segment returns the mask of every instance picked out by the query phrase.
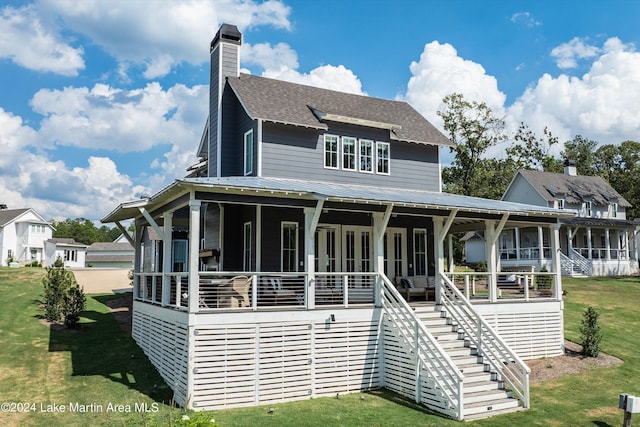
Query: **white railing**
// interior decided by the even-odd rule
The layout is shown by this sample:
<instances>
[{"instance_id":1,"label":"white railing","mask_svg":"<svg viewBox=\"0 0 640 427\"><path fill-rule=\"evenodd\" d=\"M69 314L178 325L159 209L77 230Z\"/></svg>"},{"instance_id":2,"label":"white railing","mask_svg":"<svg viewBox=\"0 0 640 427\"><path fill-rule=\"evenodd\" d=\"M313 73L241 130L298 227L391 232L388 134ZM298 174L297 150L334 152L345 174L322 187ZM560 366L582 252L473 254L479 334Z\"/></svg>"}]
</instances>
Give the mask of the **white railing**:
<instances>
[{"instance_id":1,"label":"white railing","mask_svg":"<svg viewBox=\"0 0 640 427\"><path fill-rule=\"evenodd\" d=\"M458 289L464 294L467 299L482 300L489 300L489 293L490 273L486 272L447 272L445 273Z\"/></svg>"},{"instance_id":2,"label":"white railing","mask_svg":"<svg viewBox=\"0 0 640 427\"><path fill-rule=\"evenodd\" d=\"M392 322L407 343L407 350L413 352L416 359L416 369L415 400L420 403L420 393L422 379L421 368L427 371L429 376L441 390L446 403L459 420L463 420L463 375L438 342L427 329L395 287L385 275L381 274L381 301L385 316Z\"/></svg>"},{"instance_id":3,"label":"white railing","mask_svg":"<svg viewBox=\"0 0 640 427\"><path fill-rule=\"evenodd\" d=\"M290 309L295 308L303 309L312 308L316 305L336 305L346 307L359 304L372 305L375 301L376 273L319 273L310 282L308 273L300 272L228 272L199 272L195 290L198 294L197 307L192 312L223 310L255 310L274 307ZM189 310L189 274L185 272L177 273L135 273L134 278L134 296L136 300L182 310ZM313 287L315 297L312 302L308 297L310 287Z\"/></svg>"},{"instance_id":4,"label":"white railing","mask_svg":"<svg viewBox=\"0 0 640 427\"><path fill-rule=\"evenodd\" d=\"M556 281L557 277L554 273L534 272L499 272L497 276L496 293L498 299L505 300L526 302L540 298L552 298L557 297L557 286ZM444 272L451 283L469 300L473 302L484 301L489 301L490 273L482 272Z\"/></svg>"},{"instance_id":5,"label":"white railing","mask_svg":"<svg viewBox=\"0 0 640 427\"><path fill-rule=\"evenodd\" d=\"M528 247L516 249L516 248L499 249L499 255L501 260L527 260L550 259L552 258L551 253L551 248L546 246L542 247L542 258L540 255L540 249L539 245L534 247Z\"/></svg>"},{"instance_id":6,"label":"white railing","mask_svg":"<svg viewBox=\"0 0 640 427\"><path fill-rule=\"evenodd\" d=\"M574 249L571 249L569 255L574 265L574 266L578 267L582 274L587 276L591 276L593 271L593 267L591 261L583 256L579 252Z\"/></svg>"},{"instance_id":7,"label":"white railing","mask_svg":"<svg viewBox=\"0 0 640 427\"><path fill-rule=\"evenodd\" d=\"M626 249L611 248L608 250L605 248L596 247L592 247L590 251L589 248L574 248L574 250L584 258L588 258L595 260L608 260L606 259L615 260L625 260L628 258ZM607 253L608 252L609 256L607 259ZM589 257L589 253L591 256Z\"/></svg>"},{"instance_id":8,"label":"white railing","mask_svg":"<svg viewBox=\"0 0 640 427\"><path fill-rule=\"evenodd\" d=\"M568 256L561 252L560 251L561 270L563 275L572 275L573 273L573 261Z\"/></svg>"},{"instance_id":9,"label":"white railing","mask_svg":"<svg viewBox=\"0 0 640 427\"><path fill-rule=\"evenodd\" d=\"M500 380L504 381L507 386L522 402L525 408L530 408L529 381L530 369L473 307L446 275L442 274L442 284L440 298L441 303L455 324L462 330L473 346L477 347L478 355L482 356L484 361L490 365L492 371L496 372Z\"/></svg>"}]
</instances>

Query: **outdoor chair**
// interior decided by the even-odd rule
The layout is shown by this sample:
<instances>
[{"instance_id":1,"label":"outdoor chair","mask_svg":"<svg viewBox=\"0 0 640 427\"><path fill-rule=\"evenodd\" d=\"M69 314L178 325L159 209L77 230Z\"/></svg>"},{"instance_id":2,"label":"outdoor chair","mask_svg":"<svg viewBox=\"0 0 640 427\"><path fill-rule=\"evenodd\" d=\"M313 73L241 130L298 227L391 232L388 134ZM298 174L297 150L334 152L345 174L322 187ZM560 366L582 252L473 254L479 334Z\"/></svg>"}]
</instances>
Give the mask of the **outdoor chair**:
<instances>
[{"instance_id":1,"label":"outdoor chair","mask_svg":"<svg viewBox=\"0 0 640 427\"><path fill-rule=\"evenodd\" d=\"M250 304L249 293L249 289L252 281L252 277L242 276L236 276L228 281L227 283L218 287L218 308L229 308L248 307Z\"/></svg>"}]
</instances>

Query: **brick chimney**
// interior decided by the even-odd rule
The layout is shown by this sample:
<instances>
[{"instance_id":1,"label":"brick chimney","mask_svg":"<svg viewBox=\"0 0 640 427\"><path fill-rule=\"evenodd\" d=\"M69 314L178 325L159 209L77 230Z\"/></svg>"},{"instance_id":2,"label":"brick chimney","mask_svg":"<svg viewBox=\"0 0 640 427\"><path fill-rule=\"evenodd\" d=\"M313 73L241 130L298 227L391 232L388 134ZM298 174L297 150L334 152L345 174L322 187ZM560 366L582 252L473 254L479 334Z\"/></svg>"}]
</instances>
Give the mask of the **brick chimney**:
<instances>
[{"instance_id":1,"label":"brick chimney","mask_svg":"<svg viewBox=\"0 0 640 427\"><path fill-rule=\"evenodd\" d=\"M222 111L221 101L225 83L225 78L229 76L238 77L240 68L239 63L240 59L239 52L242 39L242 35L235 25L222 24L220 28L212 40L210 46L210 90L208 167L208 177L220 177L221 162L220 149L220 135Z\"/></svg>"}]
</instances>

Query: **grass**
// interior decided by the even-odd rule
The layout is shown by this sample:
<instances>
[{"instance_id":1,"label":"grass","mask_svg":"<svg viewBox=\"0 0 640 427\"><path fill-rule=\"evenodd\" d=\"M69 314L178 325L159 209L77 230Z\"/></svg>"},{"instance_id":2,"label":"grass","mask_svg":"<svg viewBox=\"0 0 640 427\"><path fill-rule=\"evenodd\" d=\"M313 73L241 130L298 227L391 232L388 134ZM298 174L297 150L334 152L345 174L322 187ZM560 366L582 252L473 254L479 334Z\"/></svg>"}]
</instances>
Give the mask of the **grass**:
<instances>
[{"instance_id":1,"label":"grass","mask_svg":"<svg viewBox=\"0 0 640 427\"><path fill-rule=\"evenodd\" d=\"M81 319L82 331L73 333L56 331L41 322L42 269L0 269L0 402L28 402L37 404L36 411L24 413L0 413L0 425L56 426L107 425L182 425L181 417L185 412L169 405L170 391L131 338L119 329L104 303L117 295L91 295L87 300L87 310ZM623 359L624 363L615 367L594 369L580 375L568 375L531 386L532 406L530 410L471 422L478 426L618 426L622 420L622 411L617 408L619 393L640 394L640 356L636 342L640 342L640 279L636 278L564 279L564 287L569 293L565 300L565 334L568 339L579 342L579 328L583 313L588 306L594 306L599 313L603 333L602 350ZM462 424L444 418L384 390L378 392L327 397L275 405L224 410L195 416L190 412L191 421L215 419L222 426L331 426L458 426ZM69 413L69 403L104 405L101 412L91 413ZM57 403L67 407L66 413L42 413L39 407ZM123 406L130 405L131 412L105 412L109 403ZM149 414L135 412L135 403L159 411Z\"/></svg>"}]
</instances>

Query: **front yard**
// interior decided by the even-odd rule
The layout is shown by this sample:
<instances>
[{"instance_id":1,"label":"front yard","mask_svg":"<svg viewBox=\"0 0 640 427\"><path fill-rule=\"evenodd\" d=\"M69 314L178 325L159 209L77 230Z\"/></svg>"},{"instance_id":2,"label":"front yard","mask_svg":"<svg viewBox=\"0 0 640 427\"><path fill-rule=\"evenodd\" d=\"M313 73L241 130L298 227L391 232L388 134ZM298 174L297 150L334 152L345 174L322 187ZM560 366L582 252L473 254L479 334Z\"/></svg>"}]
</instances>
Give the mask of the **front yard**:
<instances>
[{"instance_id":1,"label":"front yard","mask_svg":"<svg viewBox=\"0 0 640 427\"><path fill-rule=\"evenodd\" d=\"M130 337L119 329L105 303L116 295L92 295L87 298L87 309L82 318L80 331L62 331L41 322L42 269L0 269L0 404L0 425L59 426L92 425L180 425L185 412L170 405L171 392ZM622 411L617 408L619 393L640 394L640 356L637 345L640 340L640 278L616 279L566 279L563 286L568 292L565 302L565 332L568 339L579 342L579 327L583 312L590 304L598 310L604 335L602 350L625 361L621 365L604 368L594 368L578 375L565 375L559 378L532 384L532 410L472 422L479 426L547 425L566 426L588 425L613 426L622 423ZM214 418L220 426L269 425L288 426L324 426L329 425L368 426L461 425L383 391L373 393L345 395L338 398L322 398L269 406L226 410L199 416L203 420ZM554 370L554 358L544 361L544 368Z\"/></svg>"}]
</instances>

